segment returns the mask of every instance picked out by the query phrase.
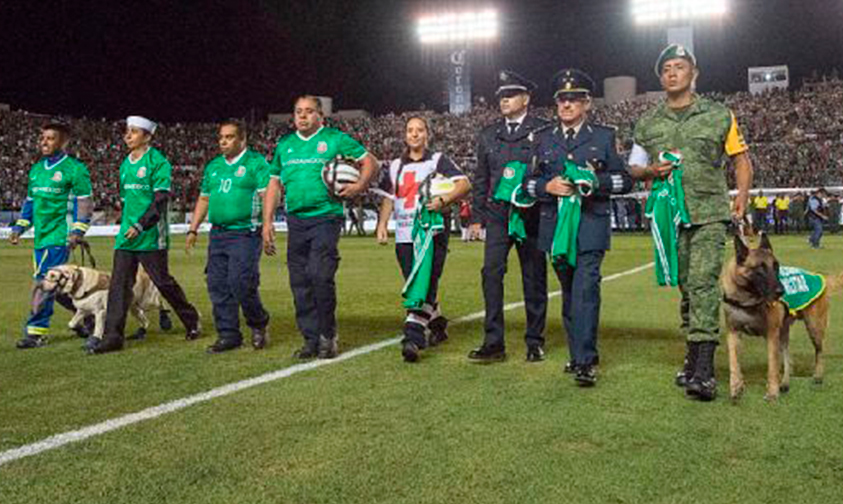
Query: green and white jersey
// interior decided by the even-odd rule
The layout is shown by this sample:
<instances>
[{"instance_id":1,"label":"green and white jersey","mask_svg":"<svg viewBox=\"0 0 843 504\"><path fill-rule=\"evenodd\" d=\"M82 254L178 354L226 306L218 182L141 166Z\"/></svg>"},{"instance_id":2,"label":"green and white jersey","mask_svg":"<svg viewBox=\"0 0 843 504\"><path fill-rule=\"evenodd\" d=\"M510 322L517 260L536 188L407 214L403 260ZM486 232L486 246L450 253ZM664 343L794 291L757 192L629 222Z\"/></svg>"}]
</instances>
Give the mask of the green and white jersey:
<instances>
[{"instance_id":1,"label":"green and white jersey","mask_svg":"<svg viewBox=\"0 0 843 504\"><path fill-rule=\"evenodd\" d=\"M209 197L209 222L214 225L234 230L254 230L261 226L262 208L262 194L266 188L269 178L269 165L262 155L249 149L245 150L230 162L222 155L215 158L205 166L201 187L201 196Z\"/></svg>"},{"instance_id":2,"label":"green and white jersey","mask_svg":"<svg viewBox=\"0 0 843 504\"><path fill-rule=\"evenodd\" d=\"M54 246L63 246L67 243L68 227L67 217L68 213L68 203L71 193L78 198L91 197L91 184L89 171L81 161L69 155L65 155L53 164L43 158L32 166L29 175L27 195L33 202L34 248L38 249Z\"/></svg>"},{"instance_id":3,"label":"green and white jersey","mask_svg":"<svg viewBox=\"0 0 843 504\"><path fill-rule=\"evenodd\" d=\"M330 195L322 180L322 169L325 164L339 156L359 161L369 154L364 147L350 136L334 128L320 127L320 129L308 138L304 138L298 131L279 140L271 166L270 173L272 177L280 178L285 188L285 202L287 213L297 217L304 218L326 215L343 215L343 203Z\"/></svg>"},{"instance_id":4,"label":"green and white jersey","mask_svg":"<svg viewBox=\"0 0 843 504\"><path fill-rule=\"evenodd\" d=\"M132 226L136 224L147 211L154 200L154 194L158 191L169 191L171 187L171 165L161 152L150 146L141 158L133 161L130 155L126 157L120 167L120 194L123 210L120 231L116 238L115 249L135 251L148 251L163 250L169 248L169 230L166 215L162 215L158 223L150 228L143 231L131 241L124 238L124 233Z\"/></svg>"}]
</instances>

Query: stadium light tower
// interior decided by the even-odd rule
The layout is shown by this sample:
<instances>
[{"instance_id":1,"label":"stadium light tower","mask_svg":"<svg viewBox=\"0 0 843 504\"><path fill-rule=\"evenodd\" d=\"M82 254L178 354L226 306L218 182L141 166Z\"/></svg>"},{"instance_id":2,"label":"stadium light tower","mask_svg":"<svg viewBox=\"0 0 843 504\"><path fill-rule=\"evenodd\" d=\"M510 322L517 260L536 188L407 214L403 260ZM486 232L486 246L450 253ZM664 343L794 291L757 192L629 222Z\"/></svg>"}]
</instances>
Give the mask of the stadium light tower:
<instances>
[{"instance_id":1,"label":"stadium light tower","mask_svg":"<svg viewBox=\"0 0 843 504\"><path fill-rule=\"evenodd\" d=\"M436 45L448 48L448 60L449 70L448 75L449 109L452 114L461 114L471 111L471 85L469 59L469 47L474 44L496 40L499 32L498 14L496 10L489 8L475 11L447 12L420 16L417 20L417 35L422 45Z\"/></svg>"},{"instance_id":2,"label":"stadium light tower","mask_svg":"<svg viewBox=\"0 0 843 504\"><path fill-rule=\"evenodd\" d=\"M693 29L690 23L696 20L724 16L728 11L728 0L631 0L632 15L637 25L666 25L668 42L682 44L694 53L693 34Z\"/></svg>"}]
</instances>

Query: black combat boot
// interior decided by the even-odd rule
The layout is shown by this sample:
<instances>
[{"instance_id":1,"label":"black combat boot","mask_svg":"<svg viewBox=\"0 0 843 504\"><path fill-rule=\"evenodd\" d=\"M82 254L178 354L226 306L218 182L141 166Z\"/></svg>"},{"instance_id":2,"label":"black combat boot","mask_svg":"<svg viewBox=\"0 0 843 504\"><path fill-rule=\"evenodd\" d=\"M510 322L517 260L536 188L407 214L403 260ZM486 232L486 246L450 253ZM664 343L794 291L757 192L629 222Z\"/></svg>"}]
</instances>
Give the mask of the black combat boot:
<instances>
[{"instance_id":1,"label":"black combat boot","mask_svg":"<svg viewBox=\"0 0 843 504\"><path fill-rule=\"evenodd\" d=\"M706 341L697 344L699 349L695 371L692 377L686 387L686 394L690 397L696 398L702 401L712 401L716 396L716 390L717 384L714 374L714 356L717 345L716 341Z\"/></svg>"},{"instance_id":2,"label":"black combat boot","mask_svg":"<svg viewBox=\"0 0 843 504\"><path fill-rule=\"evenodd\" d=\"M699 342L686 342L686 354L682 370L678 371L675 377L675 381L676 385L683 388L687 386L695 371L699 353Z\"/></svg>"}]
</instances>

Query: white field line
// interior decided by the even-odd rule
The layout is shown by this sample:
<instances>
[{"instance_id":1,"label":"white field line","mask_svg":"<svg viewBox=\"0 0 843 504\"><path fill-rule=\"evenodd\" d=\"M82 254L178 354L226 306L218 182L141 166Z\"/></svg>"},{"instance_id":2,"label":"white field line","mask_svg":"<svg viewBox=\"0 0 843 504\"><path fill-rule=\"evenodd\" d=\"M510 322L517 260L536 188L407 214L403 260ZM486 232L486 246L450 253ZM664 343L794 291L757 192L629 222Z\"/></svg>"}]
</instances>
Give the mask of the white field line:
<instances>
[{"instance_id":1,"label":"white field line","mask_svg":"<svg viewBox=\"0 0 843 504\"><path fill-rule=\"evenodd\" d=\"M0 466L27 457L62 447L68 444L81 441L131 425L156 418L166 414L181 410L193 405L231 394L263 384L279 380L306 371L352 359L399 343L402 337L398 336L344 352L332 360L317 360L299 364L251 378L221 386L208 391L179 399L78 429L51 436L40 441L5 451L0 453ZM605 277L603 281L610 281L640 272L653 267L654 263L649 263L632 269ZM482 319L485 315L484 310L455 319L453 323L462 323ZM523 301L505 305L503 310L511 310L525 305ZM550 297L560 296L561 290L549 293Z\"/></svg>"}]
</instances>

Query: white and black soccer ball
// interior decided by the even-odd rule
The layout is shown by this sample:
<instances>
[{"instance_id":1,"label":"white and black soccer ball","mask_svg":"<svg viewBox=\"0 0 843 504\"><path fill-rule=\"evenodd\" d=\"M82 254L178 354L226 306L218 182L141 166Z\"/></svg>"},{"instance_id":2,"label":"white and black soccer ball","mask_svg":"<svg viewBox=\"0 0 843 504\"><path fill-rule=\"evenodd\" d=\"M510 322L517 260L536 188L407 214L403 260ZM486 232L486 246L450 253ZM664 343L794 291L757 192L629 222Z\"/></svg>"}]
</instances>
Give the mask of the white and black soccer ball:
<instances>
[{"instance_id":1,"label":"white and black soccer ball","mask_svg":"<svg viewBox=\"0 0 843 504\"><path fill-rule=\"evenodd\" d=\"M338 197L340 192L346 185L358 182L360 178L360 173L358 168L341 161L327 163L322 170L322 180L329 192L333 196Z\"/></svg>"},{"instance_id":2,"label":"white and black soccer ball","mask_svg":"<svg viewBox=\"0 0 843 504\"><path fill-rule=\"evenodd\" d=\"M429 201L436 197L446 195L455 189L455 184L453 180L440 174L432 174L423 181L419 190L420 197L424 201Z\"/></svg>"}]
</instances>

